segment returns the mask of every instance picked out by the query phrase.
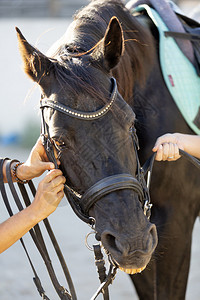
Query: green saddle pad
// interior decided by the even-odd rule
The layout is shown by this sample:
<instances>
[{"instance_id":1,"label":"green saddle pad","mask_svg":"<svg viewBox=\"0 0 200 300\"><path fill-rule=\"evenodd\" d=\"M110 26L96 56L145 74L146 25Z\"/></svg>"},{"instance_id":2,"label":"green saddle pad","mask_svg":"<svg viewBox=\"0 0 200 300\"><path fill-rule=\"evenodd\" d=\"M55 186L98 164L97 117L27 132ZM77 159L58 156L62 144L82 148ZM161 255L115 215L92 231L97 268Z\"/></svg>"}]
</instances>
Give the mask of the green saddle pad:
<instances>
[{"instance_id":1,"label":"green saddle pad","mask_svg":"<svg viewBox=\"0 0 200 300\"><path fill-rule=\"evenodd\" d=\"M187 58L182 52L172 37L165 37L164 31L169 31L167 27L157 12L152 8L147 5L141 5L135 8L133 12L137 11L138 12L145 10L151 19L158 29L160 38L159 46L160 58L160 63L164 79L167 86L176 104L183 116L187 123L194 132L199 135L200 133L200 77L198 77L195 69L191 62Z\"/></svg>"}]
</instances>

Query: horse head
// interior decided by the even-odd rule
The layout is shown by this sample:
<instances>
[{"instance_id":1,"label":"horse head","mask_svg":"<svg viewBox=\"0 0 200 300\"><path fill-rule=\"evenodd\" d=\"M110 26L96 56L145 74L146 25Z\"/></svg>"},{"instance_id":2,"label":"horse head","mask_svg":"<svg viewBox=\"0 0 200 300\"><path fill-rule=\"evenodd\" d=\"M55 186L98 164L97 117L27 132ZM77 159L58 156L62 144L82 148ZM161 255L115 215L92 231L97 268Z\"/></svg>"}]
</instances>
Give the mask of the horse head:
<instances>
[{"instance_id":1,"label":"horse head","mask_svg":"<svg viewBox=\"0 0 200 300\"><path fill-rule=\"evenodd\" d=\"M111 75L111 71L118 63L123 54L124 40L121 26L117 18L113 17L110 21L104 36L92 49L87 50L76 47L70 42L64 43L60 42L55 52L47 57L28 43L19 30L17 29L20 51L23 59L25 71L32 79L38 83L41 89L43 115L48 134L54 146L54 152L61 162L61 168L67 180L67 185L80 196L80 205L83 215L89 216L95 219L95 230L104 247L123 271L131 274L139 272L146 267L157 244L157 235L155 225L151 224L143 211L143 190L137 178L138 174L138 163L136 142L133 137L135 116L134 112L124 100L117 90L115 81Z\"/></svg>"}]
</instances>

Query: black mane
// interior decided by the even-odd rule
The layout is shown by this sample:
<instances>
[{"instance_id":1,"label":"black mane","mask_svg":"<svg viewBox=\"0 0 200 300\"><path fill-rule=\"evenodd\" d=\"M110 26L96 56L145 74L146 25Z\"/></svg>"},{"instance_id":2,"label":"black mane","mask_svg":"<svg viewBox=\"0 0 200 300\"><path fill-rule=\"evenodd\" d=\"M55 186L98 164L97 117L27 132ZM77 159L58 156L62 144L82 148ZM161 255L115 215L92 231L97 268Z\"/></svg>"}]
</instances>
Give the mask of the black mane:
<instances>
[{"instance_id":1,"label":"black mane","mask_svg":"<svg viewBox=\"0 0 200 300\"><path fill-rule=\"evenodd\" d=\"M126 100L128 100L133 88L135 81L144 82L148 73L148 69L151 64L154 48L149 32L143 28L137 20L133 17L120 0L92 0L89 5L82 9L75 15L73 25L73 40L68 41L68 37L66 37L66 43L60 46L56 55L61 59L63 63L67 63L68 75L62 65L57 65L56 72L60 82L68 82L70 87L74 92L79 91L84 89L89 91L93 96L99 94L99 98L102 98L102 91L98 89L99 82L95 80L95 75L87 72L87 68L81 64L77 66L70 62L71 57L81 57L90 52L98 46L99 41L103 38L110 20L114 15L118 18L122 26L124 34L125 51L117 67L112 71L118 82L120 76L124 78L123 82L126 86L118 86L120 92Z\"/></svg>"}]
</instances>

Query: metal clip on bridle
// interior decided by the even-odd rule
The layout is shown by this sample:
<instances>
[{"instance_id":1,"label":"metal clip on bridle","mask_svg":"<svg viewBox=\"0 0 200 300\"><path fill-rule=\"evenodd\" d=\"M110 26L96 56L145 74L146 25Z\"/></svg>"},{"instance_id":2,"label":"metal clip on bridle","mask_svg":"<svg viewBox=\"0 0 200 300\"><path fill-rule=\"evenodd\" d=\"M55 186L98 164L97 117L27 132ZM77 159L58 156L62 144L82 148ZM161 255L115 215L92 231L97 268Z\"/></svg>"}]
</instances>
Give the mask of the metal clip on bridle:
<instances>
[{"instance_id":1,"label":"metal clip on bridle","mask_svg":"<svg viewBox=\"0 0 200 300\"><path fill-rule=\"evenodd\" d=\"M141 180L145 181L144 194L144 205L143 210L144 208L144 214L148 217L146 218L150 219L151 213L151 209L153 205L150 201L150 188L151 178L152 174L153 166L155 159L156 153L153 153L141 168L141 172L142 176ZM146 181L144 180L145 176L147 176L147 177Z\"/></svg>"},{"instance_id":2,"label":"metal clip on bridle","mask_svg":"<svg viewBox=\"0 0 200 300\"><path fill-rule=\"evenodd\" d=\"M143 210L148 219L150 219L152 206L153 206L150 201L150 194L149 189L150 191L151 176L154 162L155 158L155 153L151 155L151 156L145 163L141 168L140 164L139 157L138 157L139 143L135 128L131 126L130 131L130 132L132 136L133 143L135 151L137 164L137 178L142 188L143 192ZM145 180L145 176L147 176L147 180Z\"/></svg>"}]
</instances>

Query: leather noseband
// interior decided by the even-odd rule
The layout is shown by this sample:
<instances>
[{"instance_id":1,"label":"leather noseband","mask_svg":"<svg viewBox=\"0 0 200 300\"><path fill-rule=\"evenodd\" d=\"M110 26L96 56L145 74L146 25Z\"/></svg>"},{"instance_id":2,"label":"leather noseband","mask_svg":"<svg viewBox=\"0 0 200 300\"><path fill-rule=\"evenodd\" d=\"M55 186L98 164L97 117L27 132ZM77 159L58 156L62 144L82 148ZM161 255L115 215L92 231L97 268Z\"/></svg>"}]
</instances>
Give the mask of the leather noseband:
<instances>
[{"instance_id":1,"label":"leather noseband","mask_svg":"<svg viewBox=\"0 0 200 300\"><path fill-rule=\"evenodd\" d=\"M107 177L97 182L84 193L80 201L80 205L83 211L87 214L89 213L89 210L99 199L108 194L115 191L125 189L131 189L135 191L139 196L140 201L142 202L144 197L142 188L137 179L128 174L117 174L119 175L115 175Z\"/></svg>"}]
</instances>

